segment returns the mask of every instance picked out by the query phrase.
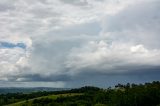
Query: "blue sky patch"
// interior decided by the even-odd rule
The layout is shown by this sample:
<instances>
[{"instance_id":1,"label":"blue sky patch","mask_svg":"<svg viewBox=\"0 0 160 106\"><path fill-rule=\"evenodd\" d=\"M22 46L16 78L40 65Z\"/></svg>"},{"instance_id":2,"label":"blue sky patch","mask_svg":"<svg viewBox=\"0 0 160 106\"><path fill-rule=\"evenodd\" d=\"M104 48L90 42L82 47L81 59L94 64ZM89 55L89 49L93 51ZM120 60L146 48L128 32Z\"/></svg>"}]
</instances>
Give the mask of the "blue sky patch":
<instances>
[{"instance_id":1,"label":"blue sky patch","mask_svg":"<svg viewBox=\"0 0 160 106\"><path fill-rule=\"evenodd\" d=\"M17 47L25 49L26 47L27 46L23 43L16 43L16 44L8 42L0 42L0 47L7 48L13 48Z\"/></svg>"}]
</instances>

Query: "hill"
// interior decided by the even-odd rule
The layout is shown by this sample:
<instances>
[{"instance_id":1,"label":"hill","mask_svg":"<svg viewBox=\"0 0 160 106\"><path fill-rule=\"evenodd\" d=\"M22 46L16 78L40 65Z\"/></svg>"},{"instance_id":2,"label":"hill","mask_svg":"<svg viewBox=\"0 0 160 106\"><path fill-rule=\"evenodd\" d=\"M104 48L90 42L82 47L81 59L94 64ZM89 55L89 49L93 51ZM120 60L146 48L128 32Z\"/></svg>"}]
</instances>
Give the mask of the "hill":
<instances>
[{"instance_id":1,"label":"hill","mask_svg":"<svg viewBox=\"0 0 160 106\"><path fill-rule=\"evenodd\" d=\"M58 88L44 87L32 87L34 88L30 87L32 88L17 87L1 87L0 90L0 94L14 93L18 93L16 92L21 93L29 93L41 91L59 91L66 90L70 90L70 88Z\"/></svg>"},{"instance_id":2,"label":"hill","mask_svg":"<svg viewBox=\"0 0 160 106\"><path fill-rule=\"evenodd\" d=\"M88 86L77 89L67 90L61 91L41 92L36 92L28 94L19 93L13 94L4 94L0 95L0 105L5 106L3 105L10 106L160 106L160 83L159 81L155 81L151 83L139 84L140 85L135 84L125 84L127 85L117 84L114 88L100 89L102 88L92 87Z\"/></svg>"}]
</instances>

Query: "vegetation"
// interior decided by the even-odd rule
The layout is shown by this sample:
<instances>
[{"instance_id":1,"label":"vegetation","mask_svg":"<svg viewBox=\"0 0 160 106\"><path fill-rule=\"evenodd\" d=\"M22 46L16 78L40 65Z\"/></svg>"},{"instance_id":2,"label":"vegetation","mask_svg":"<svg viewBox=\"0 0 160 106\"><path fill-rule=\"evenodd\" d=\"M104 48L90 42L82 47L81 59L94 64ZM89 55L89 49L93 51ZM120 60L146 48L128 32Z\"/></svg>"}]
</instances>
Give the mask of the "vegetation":
<instances>
[{"instance_id":1,"label":"vegetation","mask_svg":"<svg viewBox=\"0 0 160 106\"><path fill-rule=\"evenodd\" d=\"M136 85L137 84L129 84L129 83L125 85L119 84L115 86L115 88L102 89L95 87L84 87L77 89L68 90L64 91L48 92L40 92L28 94L19 93L13 94L4 94L0 95L0 106L6 105L7 104L11 104L7 106L160 106L160 82L158 81L153 81L155 82ZM17 102L19 103L14 103Z\"/></svg>"},{"instance_id":2,"label":"vegetation","mask_svg":"<svg viewBox=\"0 0 160 106\"><path fill-rule=\"evenodd\" d=\"M66 94L62 94L54 95L56 94L52 95L44 96L31 99L22 101L7 105L8 106L31 106L35 105L35 104L39 106L40 103L42 106L47 106L45 104L49 103L58 98L59 97L63 97L61 96L66 97L70 96L83 95L79 93L68 93ZM35 103L39 103L37 104Z\"/></svg>"}]
</instances>

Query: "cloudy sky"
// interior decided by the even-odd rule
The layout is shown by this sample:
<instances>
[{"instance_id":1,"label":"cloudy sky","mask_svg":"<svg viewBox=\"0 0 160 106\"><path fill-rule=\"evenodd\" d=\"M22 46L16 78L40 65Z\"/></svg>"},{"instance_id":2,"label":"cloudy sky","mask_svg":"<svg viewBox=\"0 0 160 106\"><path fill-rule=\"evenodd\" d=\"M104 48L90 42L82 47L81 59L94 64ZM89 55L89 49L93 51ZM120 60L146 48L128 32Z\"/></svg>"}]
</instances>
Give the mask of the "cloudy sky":
<instances>
[{"instance_id":1,"label":"cloudy sky","mask_svg":"<svg viewBox=\"0 0 160 106\"><path fill-rule=\"evenodd\" d=\"M160 80L160 11L160 0L0 0L0 87L37 87L41 86L46 87L78 87L86 85L92 85L102 87L107 87L119 83L125 83L129 82L138 83L142 83L147 81Z\"/></svg>"}]
</instances>

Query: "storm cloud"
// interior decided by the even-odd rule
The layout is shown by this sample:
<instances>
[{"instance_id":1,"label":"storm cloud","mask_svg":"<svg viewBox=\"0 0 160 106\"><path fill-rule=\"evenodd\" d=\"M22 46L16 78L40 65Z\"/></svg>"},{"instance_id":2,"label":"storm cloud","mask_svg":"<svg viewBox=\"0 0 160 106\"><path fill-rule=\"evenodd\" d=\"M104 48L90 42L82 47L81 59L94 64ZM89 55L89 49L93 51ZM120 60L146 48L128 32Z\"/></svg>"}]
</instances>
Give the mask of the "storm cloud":
<instances>
[{"instance_id":1,"label":"storm cloud","mask_svg":"<svg viewBox=\"0 0 160 106\"><path fill-rule=\"evenodd\" d=\"M43 85L51 87L77 87L87 85L91 85L105 87L119 83L125 83L129 82L142 83L146 81L159 80L160 64L160 42L159 44L160 36L159 37L160 29L160 13L158 12L160 8L160 2L156 0L83 0L24 0L1 0L0 3L0 60L0 86L22 86L27 87L32 86L43 86Z\"/></svg>"}]
</instances>

